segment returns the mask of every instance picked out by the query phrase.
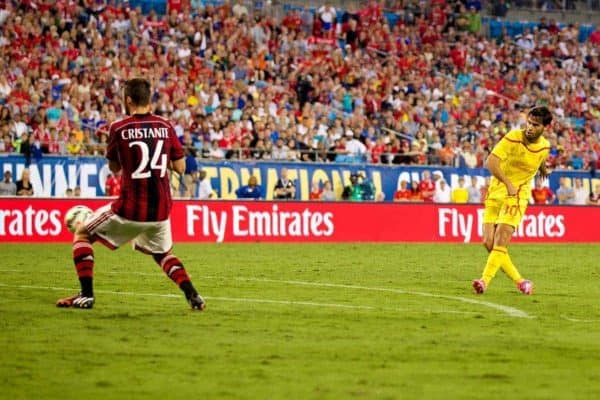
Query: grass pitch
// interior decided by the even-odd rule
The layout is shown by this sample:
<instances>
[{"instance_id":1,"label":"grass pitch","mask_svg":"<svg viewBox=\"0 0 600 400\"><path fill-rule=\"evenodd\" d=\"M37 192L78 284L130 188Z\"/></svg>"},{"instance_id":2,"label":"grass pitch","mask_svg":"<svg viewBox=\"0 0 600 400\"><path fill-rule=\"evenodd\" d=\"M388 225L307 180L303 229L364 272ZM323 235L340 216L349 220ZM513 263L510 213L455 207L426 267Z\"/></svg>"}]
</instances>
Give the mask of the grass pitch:
<instances>
[{"instance_id":1,"label":"grass pitch","mask_svg":"<svg viewBox=\"0 0 600 400\"><path fill-rule=\"evenodd\" d=\"M357 398L390 399L600 399L600 355L599 245L512 245L511 256L523 275L535 282L534 296L522 296L501 272L483 297L474 295L469 282L480 274L487 256L480 245L345 245L315 244L177 245L174 250L184 262L196 286L207 299L208 309L202 313L190 311L178 289L166 278L150 258L126 248L113 252L96 245L96 304L93 310L57 309L54 300L74 293L78 288L68 245L0 245L0 399L340 399Z\"/></svg>"}]
</instances>

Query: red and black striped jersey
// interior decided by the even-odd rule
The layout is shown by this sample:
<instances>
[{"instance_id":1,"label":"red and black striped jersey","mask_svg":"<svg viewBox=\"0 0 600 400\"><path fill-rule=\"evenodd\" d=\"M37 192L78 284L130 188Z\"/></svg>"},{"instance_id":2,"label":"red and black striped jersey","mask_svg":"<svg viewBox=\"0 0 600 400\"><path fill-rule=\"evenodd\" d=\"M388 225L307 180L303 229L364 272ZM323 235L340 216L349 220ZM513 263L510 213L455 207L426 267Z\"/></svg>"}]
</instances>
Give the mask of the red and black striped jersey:
<instances>
[{"instance_id":1,"label":"red and black striped jersey","mask_svg":"<svg viewBox=\"0 0 600 400\"><path fill-rule=\"evenodd\" d=\"M150 114L136 114L113 123L110 128L108 144L106 156L108 160L119 162L122 168L122 186L119 198L111 204L113 212L127 219L137 221L162 221L168 219L172 204L169 178L167 167L170 162L184 157L184 152L171 123L162 117Z\"/></svg>"}]
</instances>

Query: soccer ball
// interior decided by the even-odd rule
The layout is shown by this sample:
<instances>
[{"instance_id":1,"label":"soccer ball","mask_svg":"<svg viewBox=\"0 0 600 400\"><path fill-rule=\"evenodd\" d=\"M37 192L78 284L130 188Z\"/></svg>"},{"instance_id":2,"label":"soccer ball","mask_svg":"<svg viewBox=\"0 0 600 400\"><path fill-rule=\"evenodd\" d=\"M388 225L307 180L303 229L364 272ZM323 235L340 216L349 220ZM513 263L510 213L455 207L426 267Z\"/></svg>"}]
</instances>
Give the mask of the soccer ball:
<instances>
[{"instance_id":1,"label":"soccer ball","mask_svg":"<svg viewBox=\"0 0 600 400\"><path fill-rule=\"evenodd\" d=\"M66 212L64 220L65 225L70 232L74 233L79 224L84 222L93 214L93 210L88 207L82 205L78 205L71 208Z\"/></svg>"}]
</instances>

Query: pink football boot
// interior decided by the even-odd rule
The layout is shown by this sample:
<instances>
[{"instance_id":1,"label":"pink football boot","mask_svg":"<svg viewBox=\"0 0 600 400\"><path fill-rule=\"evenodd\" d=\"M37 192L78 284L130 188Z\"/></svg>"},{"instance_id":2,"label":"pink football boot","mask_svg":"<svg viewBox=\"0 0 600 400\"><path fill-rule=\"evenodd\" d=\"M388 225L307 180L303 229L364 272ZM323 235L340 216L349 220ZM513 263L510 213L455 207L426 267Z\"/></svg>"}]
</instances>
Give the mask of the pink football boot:
<instances>
[{"instance_id":1,"label":"pink football boot","mask_svg":"<svg viewBox=\"0 0 600 400\"><path fill-rule=\"evenodd\" d=\"M524 280L517 285L517 286L520 292L526 295L530 295L533 293L533 289L534 287L533 282L532 282L528 280Z\"/></svg>"},{"instance_id":2,"label":"pink football boot","mask_svg":"<svg viewBox=\"0 0 600 400\"><path fill-rule=\"evenodd\" d=\"M472 282L472 285L477 295L478 294L482 294L484 293L486 289L486 285L483 279L477 279Z\"/></svg>"}]
</instances>

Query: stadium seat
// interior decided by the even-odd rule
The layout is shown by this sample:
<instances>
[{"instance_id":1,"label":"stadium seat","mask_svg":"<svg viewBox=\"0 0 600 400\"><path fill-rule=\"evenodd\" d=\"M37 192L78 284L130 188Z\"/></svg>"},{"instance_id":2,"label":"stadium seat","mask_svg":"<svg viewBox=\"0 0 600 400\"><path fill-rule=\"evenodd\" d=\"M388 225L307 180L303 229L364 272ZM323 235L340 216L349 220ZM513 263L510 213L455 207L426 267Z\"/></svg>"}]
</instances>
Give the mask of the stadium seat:
<instances>
[{"instance_id":1,"label":"stadium seat","mask_svg":"<svg viewBox=\"0 0 600 400\"><path fill-rule=\"evenodd\" d=\"M596 29L594 25L582 25L581 24L578 38L579 42L585 42L594 31Z\"/></svg>"},{"instance_id":2,"label":"stadium seat","mask_svg":"<svg viewBox=\"0 0 600 400\"><path fill-rule=\"evenodd\" d=\"M399 18L399 17L396 13L386 12L385 11L384 15L390 27L393 27L397 25Z\"/></svg>"},{"instance_id":3,"label":"stadium seat","mask_svg":"<svg viewBox=\"0 0 600 400\"><path fill-rule=\"evenodd\" d=\"M524 23L521 21L514 21L508 23L509 27L509 33L511 37L515 37L517 35L522 35L524 31Z\"/></svg>"},{"instance_id":4,"label":"stadium seat","mask_svg":"<svg viewBox=\"0 0 600 400\"><path fill-rule=\"evenodd\" d=\"M497 20L491 20L489 24L489 33L492 38L498 38L502 36L503 26L502 22Z\"/></svg>"},{"instance_id":5,"label":"stadium seat","mask_svg":"<svg viewBox=\"0 0 600 400\"><path fill-rule=\"evenodd\" d=\"M529 30L530 32L534 32L534 31L539 25L539 23L535 21L527 21L523 23L524 28L530 29Z\"/></svg>"},{"instance_id":6,"label":"stadium seat","mask_svg":"<svg viewBox=\"0 0 600 400\"><path fill-rule=\"evenodd\" d=\"M151 10L159 14L166 14L167 4L165 0L131 0L129 3L130 7L135 8L140 8L143 14L148 14Z\"/></svg>"}]
</instances>

